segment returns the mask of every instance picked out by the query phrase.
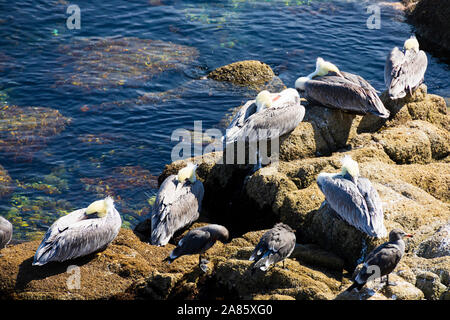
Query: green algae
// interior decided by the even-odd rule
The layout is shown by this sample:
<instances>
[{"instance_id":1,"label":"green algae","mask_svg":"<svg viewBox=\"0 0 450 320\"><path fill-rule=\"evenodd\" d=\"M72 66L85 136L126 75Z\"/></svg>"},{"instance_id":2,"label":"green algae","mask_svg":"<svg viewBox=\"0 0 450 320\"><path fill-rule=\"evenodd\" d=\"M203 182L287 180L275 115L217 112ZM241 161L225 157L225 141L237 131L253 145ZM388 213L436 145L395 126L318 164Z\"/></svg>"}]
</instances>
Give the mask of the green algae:
<instances>
[{"instance_id":1,"label":"green algae","mask_svg":"<svg viewBox=\"0 0 450 320\"><path fill-rule=\"evenodd\" d=\"M45 147L49 139L64 130L66 125L70 123L71 119L63 116L58 110L42 107L22 107L5 105L0 107L0 152L15 158L17 157L32 158L33 153Z\"/></svg>"},{"instance_id":2,"label":"green algae","mask_svg":"<svg viewBox=\"0 0 450 320\"><path fill-rule=\"evenodd\" d=\"M86 38L75 41L71 44L60 46L59 50L73 58L74 69L72 75L67 78L59 79L58 84L69 84L87 89L95 89L106 90L110 87L116 87L126 85L132 86L141 84L156 75L168 70L180 70L191 64L199 55L198 50L194 48L163 41L127 37L118 39L106 38Z\"/></svg>"}]
</instances>

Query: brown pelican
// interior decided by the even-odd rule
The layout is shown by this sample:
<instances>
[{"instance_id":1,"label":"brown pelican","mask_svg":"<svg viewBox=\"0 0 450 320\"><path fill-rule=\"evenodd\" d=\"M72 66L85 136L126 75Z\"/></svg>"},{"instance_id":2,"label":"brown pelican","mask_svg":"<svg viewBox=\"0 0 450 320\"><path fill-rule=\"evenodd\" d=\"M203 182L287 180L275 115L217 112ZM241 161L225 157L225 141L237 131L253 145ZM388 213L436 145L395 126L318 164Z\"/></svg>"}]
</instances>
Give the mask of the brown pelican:
<instances>
[{"instance_id":1,"label":"brown pelican","mask_svg":"<svg viewBox=\"0 0 450 320\"><path fill-rule=\"evenodd\" d=\"M398 47L395 47L390 53L386 60L384 78L386 87L391 99L397 99L405 97L407 92L411 93L423 82L428 63L426 53L421 50L419 52L419 44L416 38L413 36L404 42L404 52L400 51Z\"/></svg>"},{"instance_id":2,"label":"brown pelican","mask_svg":"<svg viewBox=\"0 0 450 320\"><path fill-rule=\"evenodd\" d=\"M403 230L395 229L389 233L389 241L375 248L366 258L362 268L357 275L354 282L346 291L351 292L355 287L359 291L371 277L372 279L375 271L375 276L379 276L380 278L386 275L386 285L397 285L394 283L389 283L389 275L395 268L404 254L405 248L405 244L402 237L412 237L412 234L406 234Z\"/></svg>"},{"instance_id":3,"label":"brown pelican","mask_svg":"<svg viewBox=\"0 0 450 320\"><path fill-rule=\"evenodd\" d=\"M86 208L80 209L72 212L60 218L53 223L46 233L35 254L33 265L41 266L51 261L64 261L87 255L94 252L105 249L116 237L120 229L122 222L119 212L115 209L113 200L110 196L102 200L95 201Z\"/></svg>"},{"instance_id":4,"label":"brown pelican","mask_svg":"<svg viewBox=\"0 0 450 320\"><path fill-rule=\"evenodd\" d=\"M377 91L364 79L357 75L341 71L333 64L319 57L316 61L316 70L307 76L298 78L295 83L295 88L306 95L307 100L315 102L327 107L346 111L352 113L362 115L370 113L382 118L389 118L389 112L384 106L377 94Z\"/></svg>"},{"instance_id":5,"label":"brown pelican","mask_svg":"<svg viewBox=\"0 0 450 320\"><path fill-rule=\"evenodd\" d=\"M284 223L278 223L271 229L265 233L264 233L249 259L251 261L255 261L252 267L253 270L258 269L265 271L272 265L275 265L278 261L283 261L283 269L284 267L284 259L290 256L294 249L295 248L296 238L294 230Z\"/></svg>"},{"instance_id":6,"label":"brown pelican","mask_svg":"<svg viewBox=\"0 0 450 320\"><path fill-rule=\"evenodd\" d=\"M214 245L216 241L226 242L229 237L229 231L223 226L215 224L209 224L209 225L197 228L190 231L178 242L177 246L164 261L172 262L176 259L184 255L200 254L199 257L199 266L205 273L207 270L207 260L201 258L202 254Z\"/></svg>"},{"instance_id":7,"label":"brown pelican","mask_svg":"<svg viewBox=\"0 0 450 320\"><path fill-rule=\"evenodd\" d=\"M269 140L277 138L284 134L294 130L303 119L305 113L305 109L300 103L300 97L298 93L295 89L289 88L277 93L271 93L266 90L261 91L254 100L247 101L245 105L237 113L228 127L224 138L227 144L233 143L236 141L245 141L254 142L264 140ZM258 166L260 166L260 160L258 156Z\"/></svg>"},{"instance_id":8,"label":"brown pelican","mask_svg":"<svg viewBox=\"0 0 450 320\"><path fill-rule=\"evenodd\" d=\"M152 212L151 219L152 230L151 237L151 244L161 246L166 245L175 232L180 229L191 224L193 222L198 219L204 194L204 188L202 182L196 179L196 172L197 166L189 162L186 167L182 168L177 175L171 175L165 179L161 185L156 197Z\"/></svg>"},{"instance_id":9,"label":"brown pelican","mask_svg":"<svg viewBox=\"0 0 450 320\"><path fill-rule=\"evenodd\" d=\"M1 216L0 217L0 249L4 248L10 241L12 237L13 230L13 226L12 225L8 220Z\"/></svg>"},{"instance_id":10,"label":"brown pelican","mask_svg":"<svg viewBox=\"0 0 450 320\"><path fill-rule=\"evenodd\" d=\"M325 196L326 201L337 214L341 218L351 225L373 237L381 238L386 236L387 232L384 225L384 218L381 200L377 192L368 179L359 176L359 170L358 163L352 159L347 155L342 160L342 172L337 174L325 173L320 173L317 178L317 184Z\"/></svg>"}]
</instances>

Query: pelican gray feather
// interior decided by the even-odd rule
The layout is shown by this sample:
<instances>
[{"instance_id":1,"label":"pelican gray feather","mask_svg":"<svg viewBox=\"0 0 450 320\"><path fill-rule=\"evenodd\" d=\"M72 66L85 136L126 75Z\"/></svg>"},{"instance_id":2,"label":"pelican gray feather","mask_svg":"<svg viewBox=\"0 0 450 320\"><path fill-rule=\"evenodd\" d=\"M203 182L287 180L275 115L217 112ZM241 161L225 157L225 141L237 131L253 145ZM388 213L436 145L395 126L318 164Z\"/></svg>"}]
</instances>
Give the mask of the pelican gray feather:
<instances>
[{"instance_id":1,"label":"pelican gray feather","mask_svg":"<svg viewBox=\"0 0 450 320\"><path fill-rule=\"evenodd\" d=\"M113 200L110 196L102 200L96 201L86 208L80 209L72 212L67 215L60 218L53 223L46 233L35 254L33 265L41 266L51 261L64 261L87 255L107 247L116 237L120 229L122 221L119 212L115 209Z\"/></svg>"},{"instance_id":2,"label":"pelican gray feather","mask_svg":"<svg viewBox=\"0 0 450 320\"><path fill-rule=\"evenodd\" d=\"M271 229L265 233L264 233L249 259L251 261L255 261L251 269L258 269L265 271L272 265L276 264L277 262L284 261L294 250L296 241L296 237L293 229L284 223L278 223Z\"/></svg>"},{"instance_id":3,"label":"pelican gray feather","mask_svg":"<svg viewBox=\"0 0 450 320\"><path fill-rule=\"evenodd\" d=\"M308 101L320 104L326 107L345 111L350 113L362 115L373 114L382 118L388 118L390 113L385 107L377 94L377 92L370 84L370 83L358 75L340 71L335 65L318 57L316 63L316 70L308 76L297 78L295 85L296 89L303 93Z\"/></svg>"},{"instance_id":4,"label":"pelican gray feather","mask_svg":"<svg viewBox=\"0 0 450 320\"><path fill-rule=\"evenodd\" d=\"M0 249L4 248L10 241L12 237L13 231L13 227L11 223L6 219L4 217L0 216Z\"/></svg>"},{"instance_id":5,"label":"pelican gray feather","mask_svg":"<svg viewBox=\"0 0 450 320\"><path fill-rule=\"evenodd\" d=\"M271 93L265 90L260 92L255 100L248 101L237 113L228 127L225 138L227 144L237 141L251 141L268 140L276 138L295 129L302 120L305 114L305 109L300 103L300 97L298 93L295 89L290 88L284 90L279 93Z\"/></svg>"},{"instance_id":6,"label":"pelican gray feather","mask_svg":"<svg viewBox=\"0 0 450 320\"><path fill-rule=\"evenodd\" d=\"M202 182L196 179L195 175L196 165L190 164L179 171L177 175L172 175L166 178L159 189L152 212L151 221L152 226L151 241L153 245L163 246L167 244L170 239L177 230L189 225L198 219L204 194L204 188Z\"/></svg>"},{"instance_id":7,"label":"pelican gray feather","mask_svg":"<svg viewBox=\"0 0 450 320\"><path fill-rule=\"evenodd\" d=\"M325 173L319 173L317 180L318 186L325 196L326 201L333 210L344 220L351 225L373 237L381 238L386 236L387 232L384 225L384 217L381 200L376 190L368 179L359 176L359 171L358 164L347 155L343 160L342 172L337 174Z\"/></svg>"},{"instance_id":8,"label":"pelican gray feather","mask_svg":"<svg viewBox=\"0 0 450 320\"><path fill-rule=\"evenodd\" d=\"M215 224L209 224L209 225L201 227L191 230L178 242L177 246L170 254L165 260L170 263L181 256L186 255L200 254L199 259L199 265L205 272L205 265L201 258L201 254L205 252L215 244L217 240L223 242L227 241L229 237L229 233L227 229L223 226Z\"/></svg>"},{"instance_id":9,"label":"pelican gray feather","mask_svg":"<svg viewBox=\"0 0 450 320\"><path fill-rule=\"evenodd\" d=\"M412 234L406 234L403 230L395 229L389 233L389 241L379 246L369 253L364 262L363 266L355 278L354 283L345 291L352 291L355 287L359 291L374 274L374 272L378 272L378 276L380 277L387 276L386 285L393 285L393 283L389 283L389 275L395 268L404 254L405 250L405 244L403 238L406 237L412 237Z\"/></svg>"},{"instance_id":10,"label":"pelican gray feather","mask_svg":"<svg viewBox=\"0 0 450 320\"><path fill-rule=\"evenodd\" d=\"M412 94L413 91L423 82L428 62L425 52L419 49L419 43L415 37L412 37L404 42L404 53L397 46L391 51L386 60L384 78L386 87L391 99L397 99L405 97L407 93Z\"/></svg>"}]
</instances>

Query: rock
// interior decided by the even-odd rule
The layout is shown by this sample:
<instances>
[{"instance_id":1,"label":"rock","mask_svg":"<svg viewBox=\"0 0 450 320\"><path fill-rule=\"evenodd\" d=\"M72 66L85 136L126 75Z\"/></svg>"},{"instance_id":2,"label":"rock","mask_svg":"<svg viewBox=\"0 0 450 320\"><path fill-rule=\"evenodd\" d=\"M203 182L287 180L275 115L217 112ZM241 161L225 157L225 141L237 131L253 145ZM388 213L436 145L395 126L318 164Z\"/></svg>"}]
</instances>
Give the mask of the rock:
<instances>
[{"instance_id":1,"label":"rock","mask_svg":"<svg viewBox=\"0 0 450 320\"><path fill-rule=\"evenodd\" d=\"M299 300L324 299L330 299L334 296L333 291L336 291L340 283L336 280L327 276L320 272L308 268L301 265L297 262L287 259L286 264L287 270L280 267L275 267L264 273L257 271L252 275L250 269L252 261L233 259L231 258L226 261L218 263L216 270L216 280L227 289L236 293L239 298L243 299L247 299L263 292L267 294L278 294L287 295Z\"/></svg>"},{"instance_id":2,"label":"rock","mask_svg":"<svg viewBox=\"0 0 450 320\"><path fill-rule=\"evenodd\" d=\"M258 294L253 297L253 300L295 300L295 298L291 296L278 294Z\"/></svg>"},{"instance_id":3,"label":"rock","mask_svg":"<svg viewBox=\"0 0 450 320\"><path fill-rule=\"evenodd\" d=\"M403 98L395 100L390 99L387 92L383 92L380 98L385 106L391 113L389 119L384 119L369 115L361 119L357 126L357 133L374 132L380 129L394 127L401 125L413 120L420 120L428 122L441 129L448 131L450 130L449 125L448 113L445 99L436 95L427 93L427 86L422 84L413 92L412 96L408 94Z\"/></svg>"},{"instance_id":4,"label":"rock","mask_svg":"<svg viewBox=\"0 0 450 320\"><path fill-rule=\"evenodd\" d=\"M271 80L275 75L270 67L266 64L262 62L255 60L246 60L232 63L218 68L214 70L208 74L208 78L218 81L224 81L242 85L256 85L265 83Z\"/></svg>"},{"instance_id":5,"label":"rock","mask_svg":"<svg viewBox=\"0 0 450 320\"><path fill-rule=\"evenodd\" d=\"M424 296L423 292L412 284L393 274L389 276L389 281L393 281L398 285L394 286L384 286L382 290L383 294L388 297L394 300L423 300Z\"/></svg>"},{"instance_id":6,"label":"rock","mask_svg":"<svg viewBox=\"0 0 450 320\"><path fill-rule=\"evenodd\" d=\"M0 107L0 151L5 157L17 159L23 159L27 160L31 159L34 153L44 147L49 139L64 130L66 125L70 123L71 119L63 116L58 110L42 107L27 107L9 106L7 105Z\"/></svg>"},{"instance_id":7,"label":"rock","mask_svg":"<svg viewBox=\"0 0 450 320\"><path fill-rule=\"evenodd\" d=\"M12 184L12 180L7 171L4 167L0 165L0 199L5 197L9 195L12 191L13 186Z\"/></svg>"},{"instance_id":8,"label":"rock","mask_svg":"<svg viewBox=\"0 0 450 320\"><path fill-rule=\"evenodd\" d=\"M2 250L3 257L0 258L0 267L3 271L0 275L0 296L9 299L107 299L126 292L133 282L144 277L156 269L160 272L179 272L183 270L176 266L169 266L162 261L173 246L161 247L154 247L141 242L130 230L122 229L116 239L109 245L105 251L63 263L51 263L40 267L32 266L33 257L40 241L32 241L8 247ZM79 288L67 284L77 273L80 277L80 284ZM67 272L70 265L79 267L78 271ZM195 267L195 263L187 264L185 268Z\"/></svg>"},{"instance_id":9,"label":"rock","mask_svg":"<svg viewBox=\"0 0 450 320\"><path fill-rule=\"evenodd\" d=\"M380 143L384 148L389 157L398 164L419 163L427 163L431 162L431 143L426 134L420 130L416 129L412 129L405 126L400 126L398 127L388 129L374 136L375 141Z\"/></svg>"},{"instance_id":10,"label":"rock","mask_svg":"<svg viewBox=\"0 0 450 320\"><path fill-rule=\"evenodd\" d=\"M420 272L416 278L416 286L424 293L426 300L439 300L442 295L444 294L447 289L447 287L441 283L439 277L435 274L431 272Z\"/></svg>"},{"instance_id":11,"label":"rock","mask_svg":"<svg viewBox=\"0 0 450 320\"><path fill-rule=\"evenodd\" d=\"M344 267L344 261L340 257L333 253L322 249L318 245L309 244L303 245L297 244L294 250L290 256L299 260L300 262L315 266L323 267L327 269L342 271Z\"/></svg>"},{"instance_id":12,"label":"rock","mask_svg":"<svg viewBox=\"0 0 450 320\"><path fill-rule=\"evenodd\" d=\"M402 0L406 7L405 13L408 19L408 21L414 25L419 36L429 43L431 47L437 47L437 51L450 51L450 23L448 18L450 15L450 2L447 0L438 1L428 0Z\"/></svg>"},{"instance_id":13,"label":"rock","mask_svg":"<svg viewBox=\"0 0 450 320\"><path fill-rule=\"evenodd\" d=\"M416 253L418 256L430 259L440 257L446 256L450 256L450 223L443 226L438 230L436 234L432 235L431 237L420 243L417 249L416 248Z\"/></svg>"}]
</instances>

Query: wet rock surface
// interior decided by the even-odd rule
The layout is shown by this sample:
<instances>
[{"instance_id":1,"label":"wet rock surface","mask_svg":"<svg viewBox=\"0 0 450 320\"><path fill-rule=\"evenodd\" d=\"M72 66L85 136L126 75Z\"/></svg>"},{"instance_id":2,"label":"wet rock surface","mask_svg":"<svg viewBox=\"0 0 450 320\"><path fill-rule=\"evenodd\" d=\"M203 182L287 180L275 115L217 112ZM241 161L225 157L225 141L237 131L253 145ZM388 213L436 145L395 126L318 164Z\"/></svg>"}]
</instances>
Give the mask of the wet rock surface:
<instances>
[{"instance_id":1,"label":"wet rock surface","mask_svg":"<svg viewBox=\"0 0 450 320\"><path fill-rule=\"evenodd\" d=\"M218 68L209 73L207 77L218 81L222 81L229 82L242 85L249 85L260 84L265 83L273 79L275 75L270 67L266 64L262 62L255 60L245 60L232 63Z\"/></svg>"}]
</instances>

